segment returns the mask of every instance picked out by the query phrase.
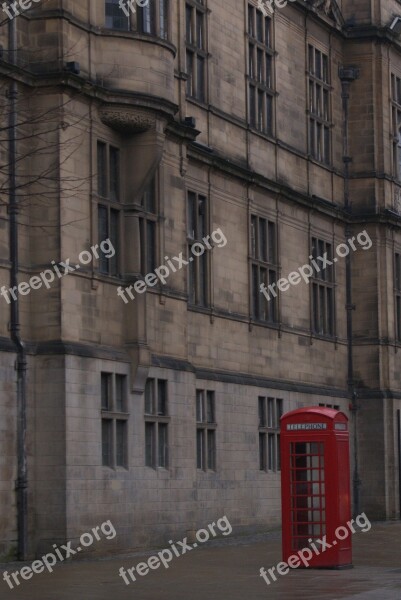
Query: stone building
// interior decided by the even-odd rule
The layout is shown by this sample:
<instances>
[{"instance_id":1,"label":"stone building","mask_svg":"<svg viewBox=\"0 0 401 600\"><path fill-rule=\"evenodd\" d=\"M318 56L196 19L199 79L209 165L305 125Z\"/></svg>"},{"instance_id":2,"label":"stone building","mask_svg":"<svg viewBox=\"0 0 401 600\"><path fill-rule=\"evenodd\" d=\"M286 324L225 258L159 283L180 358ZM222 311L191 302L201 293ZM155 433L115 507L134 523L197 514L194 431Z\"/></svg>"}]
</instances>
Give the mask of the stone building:
<instances>
[{"instance_id":1,"label":"stone building","mask_svg":"<svg viewBox=\"0 0 401 600\"><path fill-rule=\"evenodd\" d=\"M226 514L236 533L261 530L280 525L279 418L283 412L310 404L337 407L350 417L354 510L364 510L371 520L400 518L401 308L401 85L400 4L395 0L298 1L270 3L247 0L153 0L130 3L114 1L43 0L33 3L20 0L0 28L2 108L0 235L0 357L1 373L0 553L12 553L19 539L19 556L38 554L110 519L118 532L115 540L95 546L97 551L143 547L181 538ZM294 275L288 285L279 280L326 255L334 265L314 272L308 283ZM164 283L149 275L163 265Z\"/></svg>"}]
</instances>

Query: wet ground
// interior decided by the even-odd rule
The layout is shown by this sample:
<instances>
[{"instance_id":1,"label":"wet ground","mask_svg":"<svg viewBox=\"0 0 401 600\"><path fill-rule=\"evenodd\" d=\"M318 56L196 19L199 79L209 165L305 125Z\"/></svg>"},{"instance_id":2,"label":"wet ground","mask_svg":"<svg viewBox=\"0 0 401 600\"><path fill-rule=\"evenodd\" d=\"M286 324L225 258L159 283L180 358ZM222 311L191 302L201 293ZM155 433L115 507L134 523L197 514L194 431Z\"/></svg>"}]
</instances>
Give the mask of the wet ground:
<instances>
[{"instance_id":1,"label":"wet ground","mask_svg":"<svg viewBox=\"0 0 401 600\"><path fill-rule=\"evenodd\" d=\"M237 539L230 537L218 542L210 542L172 561L168 569L161 566L127 586L119 575L120 566L129 569L158 552L95 560L71 561L58 565L52 573L34 574L32 578L11 590L3 579L3 574L0 566L0 600L7 600L254 600L278 599L282 600L303 599L401 600L401 522L390 523L373 523L370 532L358 532L353 536L354 568L340 571L327 570L295 569L268 586L260 576L260 568L269 569L281 560L280 535L276 533ZM22 563L1 566L9 572L22 568Z\"/></svg>"}]
</instances>

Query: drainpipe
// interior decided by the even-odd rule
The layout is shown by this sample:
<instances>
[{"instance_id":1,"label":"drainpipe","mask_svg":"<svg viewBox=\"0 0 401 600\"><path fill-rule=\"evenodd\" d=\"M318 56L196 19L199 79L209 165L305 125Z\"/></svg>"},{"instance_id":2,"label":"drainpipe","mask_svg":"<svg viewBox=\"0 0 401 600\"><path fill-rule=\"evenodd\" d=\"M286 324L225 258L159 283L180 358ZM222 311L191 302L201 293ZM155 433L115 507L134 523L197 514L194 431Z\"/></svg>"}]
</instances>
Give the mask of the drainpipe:
<instances>
[{"instance_id":1,"label":"drainpipe","mask_svg":"<svg viewBox=\"0 0 401 600\"><path fill-rule=\"evenodd\" d=\"M353 488L353 513L355 517L360 514L360 488L358 444L358 437L357 414L358 408L356 386L354 379L353 356L353 313L355 306L352 301L352 271L351 252L346 256L346 304L347 326L347 383L349 396L351 400L351 409L353 416L353 439L354 449L353 462L354 464L352 482ZM340 67L339 72L342 89L343 127L343 152L344 174L344 207L347 217L352 214L352 207L349 190L350 164L353 160L349 155L349 92L350 84L359 77L359 70L354 67ZM345 231L346 241L350 238L352 234L350 224L346 222Z\"/></svg>"},{"instance_id":2,"label":"drainpipe","mask_svg":"<svg viewBox=\"0 0 401 600\"><path fill-rule=\"evenodd\" d=\"M17 478L16 482L18 542L17 553L19 560L25 560L27 556L27 460L26 447L26 370L27 366L25 348L20 336L19 300L17 295L17 300L11 301L10 310L10 326L11 338L16 348L17 394ZM9 204L10 240L10 288L18 286L19 259L18 254L18 207L16 175L17 114L17 109L16 105L18 90L16 81L12 80L9 89ZM17 36L15 19L10 19L8 28L9 38L9 59L12 65L16 65Z\"/></svg>"}]
</instances>

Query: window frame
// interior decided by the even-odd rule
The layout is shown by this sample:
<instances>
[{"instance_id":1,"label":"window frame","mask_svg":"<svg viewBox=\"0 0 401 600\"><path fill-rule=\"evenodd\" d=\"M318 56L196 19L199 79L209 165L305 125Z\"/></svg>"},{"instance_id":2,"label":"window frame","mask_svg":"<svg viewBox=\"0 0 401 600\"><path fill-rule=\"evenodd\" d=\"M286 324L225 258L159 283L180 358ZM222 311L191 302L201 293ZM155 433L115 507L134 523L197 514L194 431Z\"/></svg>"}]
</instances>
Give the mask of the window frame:
<instances>
[{"instance_id":1,"label":"window frame","mask_svg":"<svg viewBox=\"0 0 401 600\"><path fill-rule=\"evenodd\" d=\"M170 41L170 10L171 4L170 0L149 0L148 5L143 6L135 5L135 12L128 7L129 15L127 16L119 5L119 0L105 0L105 28L116 31L125 32L133 32L151 36L166 41ZM111 6L116 5L119 11L116 15L116 19L122 19L122 24L126 19L126 26L119 27L107 24L107 5ZM152 11L151 16L151 24L150 31L146 31L144 25L144 16L148 9ZM161 22L164 14L163 24ZM160 9L163 5L163 10Z\"/></svg>"},{"instance_id":2,"label":"window frame","mask_svg":"<svg viewBox=\"0 0 401 600\"><path fill-rule=\"evenodd\" d=\"M96 191L97 199L97 229L98 245L106 239L110 239L115 250L114 256L108 259L105 255L101 254L97 260L98 271L102 275L116 277L120 277L121 266L119 258L122 235L121 229L122 225L122 191L123 187L122 182L121 149L117 146L101 139L97 139L96 147L97 183ZM115 177L111 176L112 166L112 158L113 154L116 158ZM101 212L106 213L106 219L101 219ZM100 159L100 148L102 148L102 162ZM114 179L116 182L115 187L111 184ZM100 162L104 163L100 169Z\"/></svg>"},{"instance_id":3,"label":"window frame","mask_svg":"<svg viewBox=\"0 0 401 600\"><path fill-rule=\"evenodd\" d=\"M330 82L330 65L329 54L309 43L307 44L307 104L308 126L308 153L309 157L326 166L330 166L332 162L331 138L332 120L331 94L332 88Z\"/></svg>"},{"instance_id":4,"label":"window frame","mask_svg":"<svg viewBox=\"0 0 401 600\"><path fill-rule=\"evenodd\" d=\"M275 286L276 297L270 294L270 301L263 295L259 287L263 282L266 286L276 284L279 278L278 249L278 230L277 223L267 216L261 215L251 211L249 219L249 238L250 242L249 253L250 277L250 315L255 322L270 324L274 324L279 322L279 305L278 300L279 290ZM265 223L265 244L262 243L261 237L261 225ZM274 237L273 242L271 240L272 233ZM258 274L255 279L255 272ZM265 279L262 278L265 273Z\"/></svg>"},{"instance_id":5,"label":"window frame","mask_svg":"<svg viewBox=\"0 0 401 600\"><path fill-rule=\"evenodd\" d=\"M108 468L115 470L121 468L128 470L129 466L128 455L129 457L128 427L129 423L128 400L128 379L126 374L102 370L100 374L101 400L101 424L102 428L101 432L102 444L102 466ZM104 423L110 424L109 454L107 464L104 459ZM118 424L124 423L123 432L124 430L123 449L123 458L121 462L118 461ZM117 380L122 382L122 402L120 410L117 404ZM103 402L103 382L107 378L108 384L108 401L106 406Z\"/></svg>"},{"instance_id":6,"label":"window frame","mask_svg":"<svg viewBox=\"0 0 401 600\"><path fill-rule=\"evenodd\" d=\"M188 302L189 306L204 308L206 309L210 307L210 294L211 290L210 279L211 274L209 253L206 248L204 253L200 256L193 255L192 246L196 244L201 244L205 247L204 239L207 235L209 228L209 197L205 194L187 188L186 195L187 231L187 256L188 264L187 279Z\"/></svg>"},{"instance_id":7,"label":"window frame","mask_svg":"<svg viewBox=\"0 0 401 600\"><path fill-rule=\"evenodd\" d=\"M140 263L141 275L145 276L150 273L154 272L158 265L159 251L158 229L159 217L159 180L158 175L155 175L146 187L141 198L141 209L138 213L139 221L140 253ZM149 243L149 226L151 226L153 233L153 240ZM151 207L146 199L148 193L152 198L152 205ZM152 243L152 248L148 245Z\"/></svg>"},{"instance_id":8,"label":"window frame","mask_svg":"<svg viewBox=\"0 0 401 600\"><path fill-rule=\"evenodd\" d=\"M151 377L146 380L144 395L144 411L145 433L145 466L154 470L161 469L168 470L170 458L169 453L169 425L170 421L169 412L169 403L168 380L163 378ZM165 409L161 413L159 410L159 405L160 383L164 389L164 399ZM163 445L163 458L161 461L161 437L162 439L161 431L165 432L165 442ZM148 459L148 431L152 432L151 438L150 455L150 459ZM148 393L148 389L152 389L151 402L151 412L147 411L149 398Z\"/></svg>"},{"instance_id":9,"label":"window frame","mask_svg":"<svg viewBox=\"0 0 401 600\"><path fill-rule=\"evenodd\" d=\"M258 396L258 429L259 451L259 471L267 473L281 473L280 429L280 418L284 413L284 402L282 398L277 398L269 396Z\"/></svg>"},{"instance_id":10,"label":"window frame","mask_svg":"<svg viewBox=\"0 0 401 600\"><path fill-rule=\"evenodd\" d=\"M395 338L397 343L401 343L401 252L394 252L394 265L393 269L394 285L394 302L395 324Z\"/></svg>"},{"instance_id":11,"label":"window frame","mask_svg":"<svg viewBox=\"0 0 401 600\"><path fill-rule=\"evenodd\" d=\"M392 130L391 134L392 138L392 164L393 176L397 181L401 181L401 77L399 77L393 73L391 73L390 83L391 91L390 95L391 103L391 124Z\"/></svg>"},{"instance_id":12,"label":"window frame","mask_svg":"<svg viewBox=\"0 0 401 600\"><path fill-rule=\"evenodd\" d=\"M207 9L203 0L186 0L185 5L185 72L187 76L186 85L186 97L206 104L208 96L207 75L208 44L207 27ZM199 71L199 63L203 64L202 84L200 86ZM199 23L201 23L201 36L199 36ZM188 24L190 23L189 31L190 35L188 35ZM190 11L190 19L187 18ZM187 59L191 56L190 61Z\"/></svg>"},{"instance_id":13,"label":"window frame","mask_svg":"<svg viewBox=\"0 0 401 600\"><path fill-rule=\"evenodd\" d=\"M259 9L252 4L248 2L247 21L247 75L248 113L247 118L249 127L270 137L274 137L274 122L275 100L276 93L275 88L275 53L273 45L273 21L269 16L265 16ZM260 99L262 103L262 110L260 110ZM262 25L259 31L259 20Z\"/></svg>"},{"instance_id":14,"label":"window frame","mask_svg":"<svg viewBox=\"0 0 401 600\"><path fill-rule=\"evenodd\" d=\"M198 471L209 472L217 472L217 446L216 442L217 438L216 403L214 390L196 389L196 402L195 406L196 418L196 466ZM209 402L212 407L212 419L209 419ZM209 443L212 438L213 442ZM198 443L201 439L201 444Z\"/></svg>"},{"instance_id":15,"label":"window frame","mask_svg":"<svg viewBox=\"0 0 401 600\"><path fill-rule=\"evenodd\" d=\"M310 240L311 245L310 254L316 263L318 256L323 258L326 252L328 260L333 263L324 270L317 271L312 265L313 273L311 280L310 294L311 302L311 330L314 335L335 338L336 332L335 277L335 265L333 261L333 244L324 239L312 236Z\"/></svg>"}]
</instances>

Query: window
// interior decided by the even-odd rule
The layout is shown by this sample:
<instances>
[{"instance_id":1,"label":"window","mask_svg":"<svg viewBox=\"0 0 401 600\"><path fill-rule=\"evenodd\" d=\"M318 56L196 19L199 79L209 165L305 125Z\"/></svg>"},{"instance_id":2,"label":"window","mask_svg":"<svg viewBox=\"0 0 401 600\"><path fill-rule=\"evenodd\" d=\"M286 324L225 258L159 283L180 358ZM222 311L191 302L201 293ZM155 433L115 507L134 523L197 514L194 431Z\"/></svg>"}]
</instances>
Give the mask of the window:
<instances>
[{"instance_id":1,"label":"window","mask_svg":"<svg viewBox=\"0 0 401 600\"><path fill-rule=\"evenodd\" d=\"M141 7L136 4L135 0L131 0L131 4L128 4L128 0L106 0L105 8L106 16L106 27L108 28L128 31L130 30L159 37L163 39L168 39L168 24L169 0L149 0L147 4Z\"/></svg>"},{"instance_id":2,"label":"window","mask_svg":"<svg viewBox=\"0 0 401 600\"><path fill-rule=\"evenodd\" d=\"M309 104L308 108L309 118L309 154L318 161L326 164L330 164L330 97L329 72L329 65L328 56L311 45L308 45L308 100Z\"/></svg>"},{"instance_id":3,"label":"window","mask_svg":"<svg viewBox=\"0 0 401 600\"><path fill-rule=\"evenodd\" d=\"M276 283L277 277L276 224L266 219L255 215L251 215L250 230L250 244L251 276L252 280L251 289L251 310L253 318L260 321L273 322L277 321L277 299L273 293L269 294L270 300L260 291L263 284L268 291L268 286Z\"/></svg>"},{"instance_id":4,"label":"window","mask_svg":"<svg viewBox=\"0 0 401 600\"><path fill-rule=\"evenodd\" d=\"M312 297L312 331L318 334L332 336L334 335L334 271L332 265L318 271L314 268L313 270L314 274L312 280L312 285L311 289ZM322 240L316 238L312 238L312 258L317 265L317 257L325 258L327 256L328 261L332 262L332 245Z\"/></svg>"},{"instance_id":5,"label":"window","mask_svg":"<svg viewBox=\"0 0 401 600\"><path fill-rule=\"evenodd\" d=\"M105 7L106 27L112 29L124 30L126 31L130 29L130 15L128 7L124 11L120 6L120 0L106 0Z\"/></svg>"},{"instance_id":6,"label":"window","mask_svg":"<svg viewBox=\"0 0 401 600\"><path fill-rule=\"evenodd\" d=\"M269 397L259 396L258 401L259 429L259 469L263 471L268 471L277 472L281 470L280 455L280 419L283 413L283 400Z\"/></svg>"},{"instance_id":7,"label":"window","mask_svg":"<svg viewBox=\"0 0 401 600\"><path fill-rule=\"evenodd\" d=\"M112 468L121 467L127 468L127 435L128 419L127 406L126 375L101 372L101 424L102 446L102 465Z\"/></svg>"},{"instance_id":8,"label":"window","mask_svg":"<svg viewBox=\"0 0 401 600\"><path fill-rule=\"evenodd\" d=\"M248 118L250 126L269 135L273 135L273 103L274 93L273 70L273 60L274 52L272 46L272 23L270 18L263 15L263 13L251 5L248 5L248 92L249 114Z\"/></svg>"},{"instance_id":9,"label":"window","mask_svg":"<svg viewBox=\"0 0 401 600\"><path fill-rule=\"evenodd\" d=\"M322 407L330 408L335 410L340 411L340 407L339 405L327 404L323 403L319 403L319 406Z\"/></svg>"},{"instance_id":10,"label":"window","mask_svg":"<svg viewBox=\"0 0 401 600\"><path fill-rule=\"evenodd\" d=\"M119 217L120 207L119 203L120 197L120 158L118 149L98 140L97 147L97 191L101 201L98 206L98 243L99 243L109 238L116 251L113 257L107 258L103 252L99 257L99 271L103 274L117 276L118 272L117 250L119 246Z\"/></svg>"},{"instance_id":11,"label":"window","mask_svg":"<svg viewBox=\"0 0 401 600\"><path fill-rule=\"evenodd\" d=\"M169 421L168 412L167 381L160 379L148 379L145 388L145 465L154 468L168 468L168 425Z\"/></svg>"},{"instance_id":12,"label":"window","mask_svg":"<svg viewBox=\"0 0 401 600\"><path fill-rule=\"evenodd\" d=\"M187 96L192 97L202 102L205 102L206 94L206 78L205 74L207 54L206 49L206 11L203 0L193 0L186 3L186 52Z\"/></svg>"},{"instance_id":13,"label":"window","mask_svg":"<svg viewBox=\"0 0 401 600\"><path fill-rule=\"evenodd\" d=\"M394 287L395 301L396 323L396 335L397 341L401 342L401 255L398 253L395 254L394 269Z\"/></svg>"},{"instance_id":14,"label":"window","mask_svg":"<svg viewBox=\"0 0 401 600\"><path fill-rule=\"evenodd\" d=\"M201 306L207 306L209 302L208 291L208 258L203 239L206 235L207 225L207 200L206 196L189 191L187 195L187 217L188 229L187 236L189 265L188 270L188 299L191 304ZM200 243L205 250L200 257L195 255L199 253Z\"/></svg>"},{"instance_id":15,"label":"window","mask_svg":"<svg viewBox=\"0 0 401 600\"><path fill-rule=\"evenodd\" d=\"M393 74L391 76L391 88L392 110L392 124L393 146L393 174L397 179L401 180L401 79Z\"/></svg>"},{"instance_id":16,"label":"window","mask_svg":"<svg viewBox=\"0 0 401 600\"><path fill-rule=\"evenodd\" d=\"M154 177L145 190L141 199L142 212L139 220L140 228L141 267L141 273L145 275L154 271L157 266L157 242L156 238L158 217L157 213L156 194L156 181Z\"/></svg>"},{"instance_id":17,"label":"window","mask_svg":"<svg viewBox=\"0 0 401 600\"><path fill-rule=\"evenodd\" d=\"M196 390L196 440L197 468L205 471L209 470L216 471L216 429L215 406L215 395L214 391Z\"/></svg>"}]
</instances>

